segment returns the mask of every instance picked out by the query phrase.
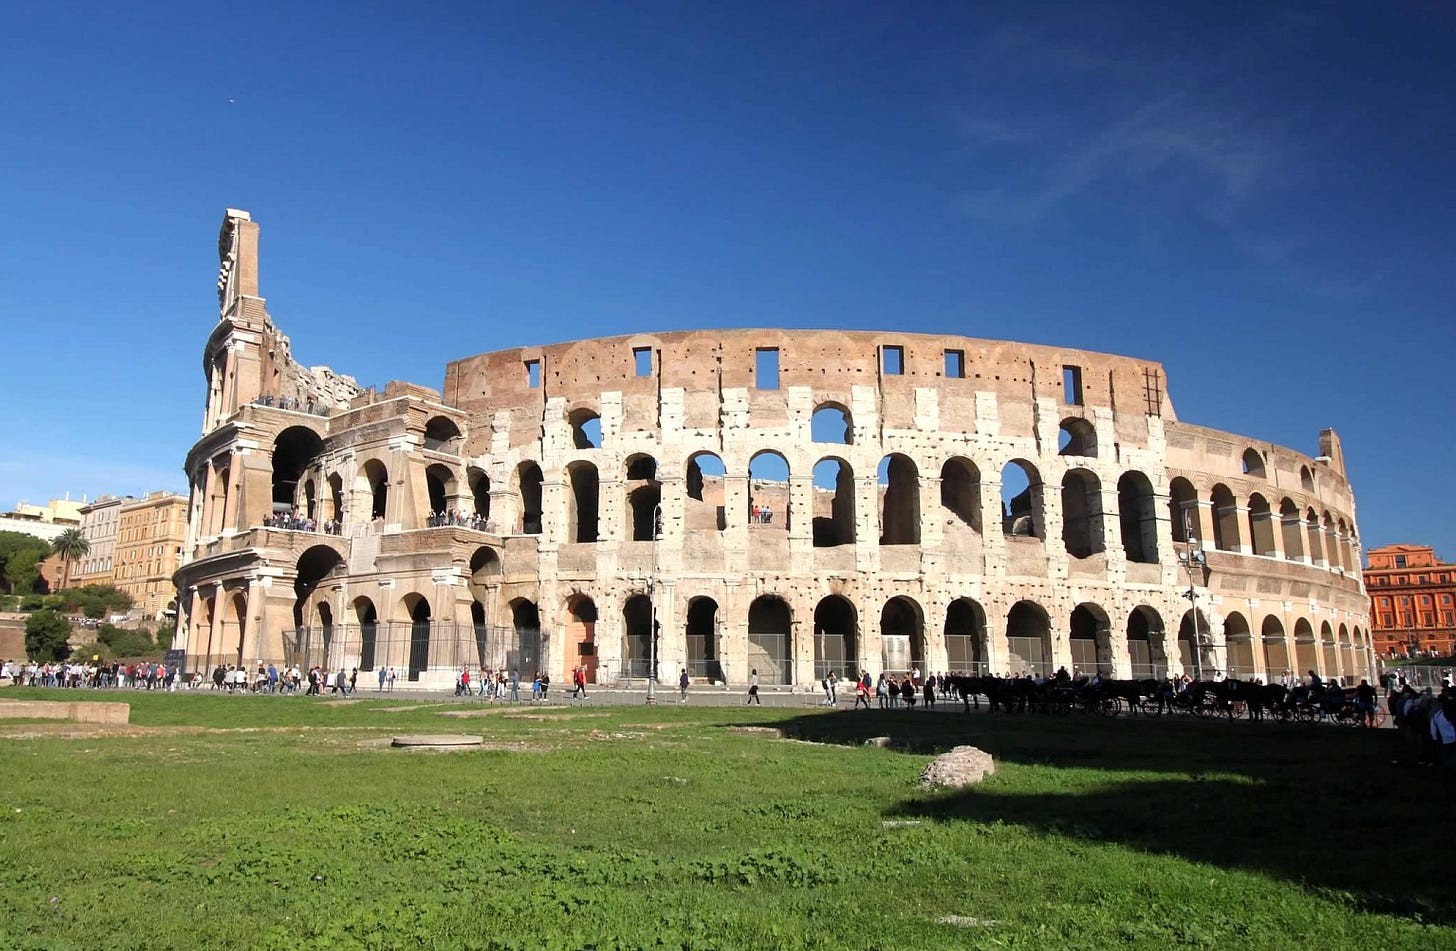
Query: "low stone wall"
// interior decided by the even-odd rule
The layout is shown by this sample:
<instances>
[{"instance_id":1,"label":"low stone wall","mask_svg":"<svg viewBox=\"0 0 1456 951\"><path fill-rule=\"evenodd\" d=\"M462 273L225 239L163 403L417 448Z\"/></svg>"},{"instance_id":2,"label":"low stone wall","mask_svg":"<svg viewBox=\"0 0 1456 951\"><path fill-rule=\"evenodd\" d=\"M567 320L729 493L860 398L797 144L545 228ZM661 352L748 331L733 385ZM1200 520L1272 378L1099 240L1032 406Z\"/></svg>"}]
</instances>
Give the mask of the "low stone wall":
<instances>
[{"instance_id":1,"label":"low stone wall","mask_svg":"<svg viewBox=\"0 0 1456 951\"><path fill-rule=\"evenodd\" d=\"M89 723L128 724L130 706L126 703L81 701L68 702L0 700L0 719L11 718L61 720Z\"/></svg>"}]
</instances>

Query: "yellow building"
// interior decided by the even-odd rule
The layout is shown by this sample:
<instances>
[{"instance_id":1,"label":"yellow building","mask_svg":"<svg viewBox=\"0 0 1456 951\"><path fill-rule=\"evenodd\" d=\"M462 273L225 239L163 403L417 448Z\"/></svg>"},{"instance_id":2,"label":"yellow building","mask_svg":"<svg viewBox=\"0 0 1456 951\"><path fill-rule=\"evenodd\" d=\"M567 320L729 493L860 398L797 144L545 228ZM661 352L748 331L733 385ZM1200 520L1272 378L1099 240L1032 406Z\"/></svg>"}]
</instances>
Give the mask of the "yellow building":
<instances>
[{"instance_id":1,"label":"yellow building","mask_svg":"<svg viewBox=\"0 0 1456 951\"><path fill-rule=\"evenodd\" d=\"M113 584L133 598L133 615L155 620L175 614L176 591L172 578L178 567L179 555L186 538L187 520L187 500L184 496L158 491L139 499L127 501L120 508L112 575Z\"/></svg>"},{"instance_id":2,"label":"yellow building","mask_svg":"<svg viewBox=\"0 0 1456 951\"><path fill-rule=\"evenodd\" d=\"M113 580L115 550L120 524L120 511L123 505L137 500L130 496L122 497L103 495L94 502L81 508L81 529L89 545L88 553L73 565L71 587L82 587L89 584L110 584Z\"/></svg>"}]
</instances>

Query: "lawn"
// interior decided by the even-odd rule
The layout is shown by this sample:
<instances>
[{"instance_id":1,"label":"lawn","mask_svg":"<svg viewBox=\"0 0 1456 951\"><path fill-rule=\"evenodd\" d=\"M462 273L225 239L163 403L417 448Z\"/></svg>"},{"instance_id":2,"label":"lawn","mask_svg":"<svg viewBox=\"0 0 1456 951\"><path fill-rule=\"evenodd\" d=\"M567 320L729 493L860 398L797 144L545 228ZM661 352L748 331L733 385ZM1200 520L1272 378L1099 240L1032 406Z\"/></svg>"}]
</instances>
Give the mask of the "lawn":
<instances>
[{"instance_id":1,"label":"lawn","mask_svg":"<svg viewBox=\"0 0 1456 951\"><path fill-rule=\"evenodd\" d=\"M19 948L602 948L1289 947L1295 940L1364 948L1456 948L1456 913L1444 851L1456 838L1449 793L1429 771L1413 767L1397 733L1328 727L883 712L804 712L754 708L513 708L466 719L441 715L461 705L131 693L133 730L55 737L56 726L0 720L0 946ZM955 792L923 792L917 778L935 752L965 742L994 754L999 772L981 786ZM481 733L488 749L453 753L401 752L380 744L401 732ZM6 698L61 699L57 691L10 690ZM894 737L894 750L861 745L875 735Z\"/></svg>"}]
</instances>

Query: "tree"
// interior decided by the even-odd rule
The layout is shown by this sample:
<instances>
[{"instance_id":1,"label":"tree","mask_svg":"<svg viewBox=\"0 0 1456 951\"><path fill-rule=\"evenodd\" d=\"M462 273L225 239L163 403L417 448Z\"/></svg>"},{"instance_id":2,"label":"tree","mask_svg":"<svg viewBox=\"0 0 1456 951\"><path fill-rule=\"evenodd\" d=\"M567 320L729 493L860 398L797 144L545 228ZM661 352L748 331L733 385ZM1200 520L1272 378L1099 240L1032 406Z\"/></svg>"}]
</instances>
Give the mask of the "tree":
<instances>
[{"instance_id":1,"label":"tree","mask_svg":"<svg viewBox=\"0 0 1456 951\"><path fill-rule=\"evenodd\" d=\"M71 626L65 617L49 609L43 609L32 613L26 622L25 632L26 649L30 659L41 662L63 661L71 653L67 640L71 632Z\"/></svg>"},{"instance_id":2,"label":"tree","mask_svg":"<svg viewBox=\"0 0 1456 951\"><path fill-rule=\"evenodd\" d=\"M10 593L22 596L32 594L40 577L38 565L50 551L49 543L39 538L19 532L0 531L0 563L4 568L4 578L10 586Z\"/></svg>"},{"instance_id":3,"label":"tree","mask_svg":"<svg viewBox=\"0 0 1456 951\"><path fill-rule=\"evenodd\" d=\"M85 556L90 550L89 542L79 528L69 528L64 531L51 542L51 551L62 558L62 582L59 588L63 590L69 587L70 566L72 562Z\"/></svg>"}]
</instances>

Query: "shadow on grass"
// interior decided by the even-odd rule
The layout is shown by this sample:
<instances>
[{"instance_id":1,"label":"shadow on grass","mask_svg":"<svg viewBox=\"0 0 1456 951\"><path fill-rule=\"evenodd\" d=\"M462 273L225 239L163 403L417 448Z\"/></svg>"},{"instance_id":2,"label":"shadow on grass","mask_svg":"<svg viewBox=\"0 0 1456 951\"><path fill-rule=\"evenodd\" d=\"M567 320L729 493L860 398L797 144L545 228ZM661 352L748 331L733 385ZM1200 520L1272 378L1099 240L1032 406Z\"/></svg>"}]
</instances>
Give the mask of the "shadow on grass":
<instances>
[{"instance_id":1,"label":"shadow on grass","mask_svg":"<svg viewBox=\"0 0 1456 951\"><path fill-rule=\"evenodd\" d=\"M789 717L772 723L787 737L855 746L875 737L889 737L893 749L930 755L957 745L972 745L991 753L998 763L1039 768L1005 773L983 786L914 794L887 811L888 817L1015 824L1052 835L1113 844L1221 867L1277 876L1363 910L1445 925L1456 924L1447 850L1456 837L1451 791L1432 770L1410 766L1402 738L1392 731L1363 731L1323 726L991 716L945 716L873 711Z\"/></svg>"}]
</instances>

